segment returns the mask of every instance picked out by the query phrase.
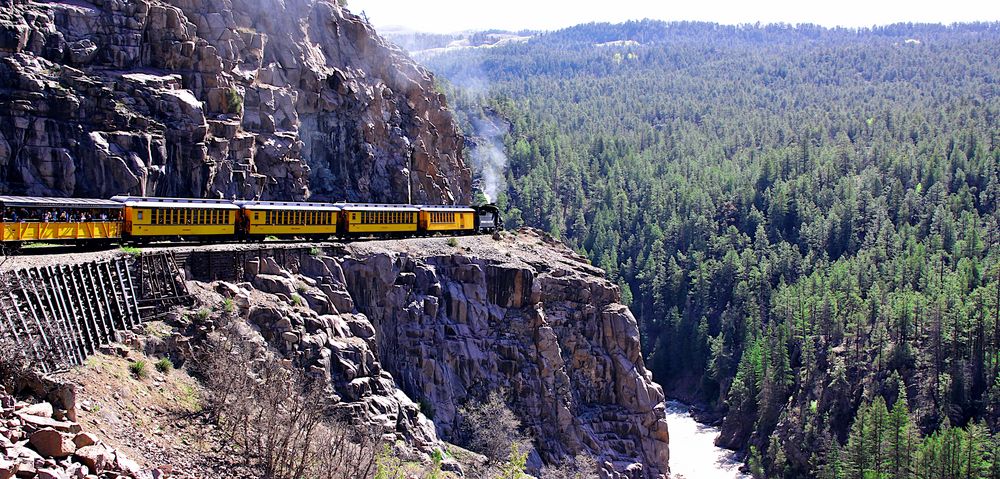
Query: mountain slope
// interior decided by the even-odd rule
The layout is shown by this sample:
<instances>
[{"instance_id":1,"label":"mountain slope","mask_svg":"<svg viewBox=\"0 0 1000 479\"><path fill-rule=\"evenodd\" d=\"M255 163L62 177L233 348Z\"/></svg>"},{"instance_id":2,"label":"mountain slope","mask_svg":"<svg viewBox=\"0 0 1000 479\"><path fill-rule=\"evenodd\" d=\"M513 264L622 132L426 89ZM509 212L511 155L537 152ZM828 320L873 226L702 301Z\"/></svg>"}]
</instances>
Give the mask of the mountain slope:
<instances>
[{"instance_id":1,"label":"mountain slope","mask_svg":"<svg viewBox=\"0 0 1000 479\"><path fill-rule=\"evenodd\" d=\"M720 444L748 451L760 475L810 478L841 464L834 452L847 444L856 416L880 398L891 407L905 391L910 415L923 435L980 420L996 431L1000 425L997 380L1000 225L1000 97L997 90L1000 25L988 24L946 26L905 24L858 30L782 25L742 26L644 21L618 25L590 24L537 36L525 44L441 55L428 60L429 68L453 82L460 117L467 131L500 113L512 127L503 139L509 162L504 203L510 220L544 228L584 252L621 285L639 319L650 367L668 395L706 404L713 419L725 417Z\"/></svg>"}]
</instances>

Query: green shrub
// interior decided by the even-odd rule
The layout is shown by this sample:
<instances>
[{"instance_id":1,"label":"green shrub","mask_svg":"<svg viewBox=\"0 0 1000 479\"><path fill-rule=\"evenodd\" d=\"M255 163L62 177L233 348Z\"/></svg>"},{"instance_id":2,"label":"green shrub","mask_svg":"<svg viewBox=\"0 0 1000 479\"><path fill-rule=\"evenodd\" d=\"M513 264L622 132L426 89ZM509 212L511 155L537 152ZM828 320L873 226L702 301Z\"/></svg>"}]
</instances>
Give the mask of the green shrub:
<instances>
[{"instance_id":1,"label":"green shrub","mask_svg":"<svg viewBox=\"0 0 1000 479\"><path fill-rule=\"evenodd\" d=\"M243 103L243 99L238 90L234 87L230 87L226 92L227 113L239 113L242 109Z\"/></svg>"},{"instance_id":2,"label":"green shrub","mask_svg":"<svg viewBox=\"0 0 1000 479\"><path fill-rule=\"evenodd\" d=\"M174 367L172 361L168 358L162 358L155 363L155 367L160 373L166 374L170 372Z\"/></svg>"},{"instance_id":3,"label":"green shrub","mask_svg":"<svg viewBox=\"0 0 1000 479\"><path fill-rule=\"evenodd\" d=\"M376 460L374 479L405 479L405 472L401 460L393 455L391 447L387 444L385 444L382 452L377 455Z\"/></svg>"},{"instance_id":4,"label":"green shrub","mask_svg":"<svg viewBox=\"0 0 1000 479\"><path fill-rule=\"evenodd\" d=\"M497 479L526 479L528 476L524 474L528 452L521 452L517 441L510 443L510 453L508 461L500 466L500 473Z\"/></svg>"},{"instance_id":5,"label":"green shrub","mask_svg":"<svg viewBox=\"0 0 1000 479\"><path fill-rule=\"evenodd\" d=\"M147 363L143 360L137 360L129 363L129 370L132 375L138 379L144 379L149 376L149 372Z\"/></svg>"},{"instance_id":6,"label":"green shrub","mask_svg":"<svg viewBox=\"0 0 1000 479\"><path fill-rule=\"evenodd\" d=\"M203 321L207 319L208 319L211 314L210 310L206 308L201 308L197 313L197 317L198 319Z\"/></svg>"},{"instance_id":7,"label":"green shrub","mask_svg":"<svg viewBox=\"0 0 1000 479\"><path fill-rule=\"evenodd\" d=\"M141 249L136 247L130 246L121 246L120 251L125 254L135 257L141 255Z\"/></svg>"},{"instance_id":8,"label":"green shrub","mask_svg":"<svg viewBox=\"0 0 1000 479\"><path fill-rule=\"evenodd\" d=\"M311 249L310 247L309 253L310 255L315 257L321 255L322 251L320 248L316 247L312 247Z\"/></svg>"},{"instance_id":9,"label":"green shrub","mask_svg":"<svg viewBox=\"0 0 1000 479\"><path fill-rule=\"evenodd\" d=\"M230 298L226 298L223 300L222 307L223 311L228 312L226 313L231 313L233 312L235 308L233 300Z\"/></svg>"},{"instance_id":10,"label":"green shrub","mask_svg":"<svg viewBox=\"0 0 1000 479\"><path fill-rule=\"evenodd\" d=\"M457 247L458 245L458 241L456 238L452 237L447 240L447 245L453 247Z\"/></svg>"},{"instance_id":11,"label":"green shrub","mask_svg":"<svg viewBox=\"0 0 1000 479\"><path fill-rule=\"evenodd\" d=\"M291 300L294 305L297 306L303 306L305 302L302 296L293 293L291 296Z\"/></svg>"}]
</instances>

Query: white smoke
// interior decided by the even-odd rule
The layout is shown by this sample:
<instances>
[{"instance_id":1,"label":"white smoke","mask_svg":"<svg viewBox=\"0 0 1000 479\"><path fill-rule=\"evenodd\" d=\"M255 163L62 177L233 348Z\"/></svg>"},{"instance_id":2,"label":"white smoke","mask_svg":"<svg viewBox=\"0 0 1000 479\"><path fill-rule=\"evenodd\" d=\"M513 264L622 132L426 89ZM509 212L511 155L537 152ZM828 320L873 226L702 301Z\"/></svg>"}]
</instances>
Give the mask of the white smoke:
<instances>
[{"instance_id":1,"label":"white smoke","mask_svg":"<svg viewBox=\"0 0 1000 479\"><path fill-rule=\"evenodd\" d=\"M508 163L508 159L504 151L503 139L510 127L500 118L491 115L484 119L473 119L472 124L474 130L475 144L470 153L474 170L480 174L480 188L491 203L496 201L499 193L506 189L505 177L504 173Z\"/></svg>"}]
</instances>

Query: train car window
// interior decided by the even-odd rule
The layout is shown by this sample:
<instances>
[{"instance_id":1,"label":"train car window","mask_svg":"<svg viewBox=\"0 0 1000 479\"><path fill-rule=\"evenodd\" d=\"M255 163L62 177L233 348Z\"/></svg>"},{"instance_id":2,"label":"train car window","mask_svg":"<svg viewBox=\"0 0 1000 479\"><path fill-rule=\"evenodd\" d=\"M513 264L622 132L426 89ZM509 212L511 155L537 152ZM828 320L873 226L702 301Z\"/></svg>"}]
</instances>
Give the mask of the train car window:
<instances>
[{"instance_id":1,"label":"train car window","mask_svg":"<svg viewBox=\"0 0 1000 479\"><path fill-rule=\"evenodd\" d=\"M137 211L137 218L138 220L142 220L143 218L143 212L144 211L141 210Z\"/></svg>"}]
</instances>

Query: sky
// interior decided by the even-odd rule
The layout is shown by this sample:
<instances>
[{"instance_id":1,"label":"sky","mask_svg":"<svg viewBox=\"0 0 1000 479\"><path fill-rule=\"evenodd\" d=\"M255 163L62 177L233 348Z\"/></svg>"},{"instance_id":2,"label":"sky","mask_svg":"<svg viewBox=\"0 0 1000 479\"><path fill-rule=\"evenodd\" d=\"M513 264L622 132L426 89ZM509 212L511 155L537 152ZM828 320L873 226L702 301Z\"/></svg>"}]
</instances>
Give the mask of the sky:
<instances>
[{"instance_id":1,"label":"sky","mask_svg":"<svg viewBox=\"0 0 1000 479\"><path fill-rule=\"evenodd\" d=\"M632 19L688 20L711 21L726 24L753 23L811 23L828 26L863 27L901 22L946 23L1000 20L1000 0L774 0L770 1L730 0L443 0L348 0L348 9L357 14L364 13L375 27L404 27L411 30L440 33L497 28L507 30L552 30L592 21L617 23Z\"/></svg>"}]
</instances>

